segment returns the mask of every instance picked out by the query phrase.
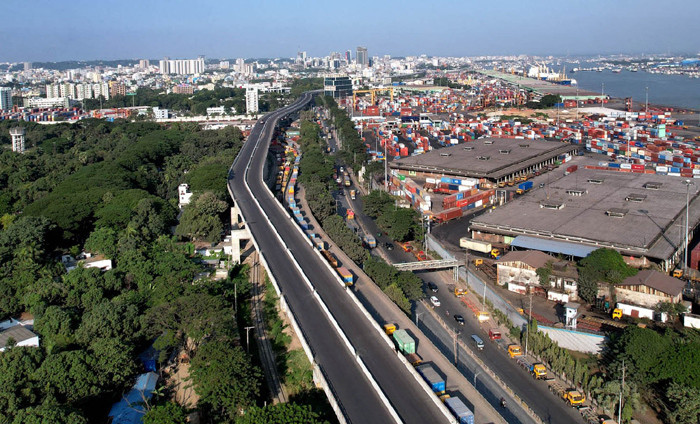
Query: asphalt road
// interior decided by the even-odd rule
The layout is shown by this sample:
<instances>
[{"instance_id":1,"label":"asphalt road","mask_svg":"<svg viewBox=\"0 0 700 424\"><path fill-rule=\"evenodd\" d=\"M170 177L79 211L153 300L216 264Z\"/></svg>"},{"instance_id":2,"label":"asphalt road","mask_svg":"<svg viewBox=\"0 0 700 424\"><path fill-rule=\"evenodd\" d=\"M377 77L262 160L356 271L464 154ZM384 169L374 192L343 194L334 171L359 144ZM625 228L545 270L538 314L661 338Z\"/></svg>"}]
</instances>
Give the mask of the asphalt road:
<instances>
[{"instance_id":1,"label":"asphalt road","mask_svg":"<svg viewBox=\"0 0 700 424\"><path fill-rule=\"evenodd\" d=\"M470 310L447 289L447 284L452 284L451 270L440 272L419 272L415 273L426 282L431 281L437 283L439 290L437 294L426 289L426 299L435 294L441 302L441 306L436 308L450 328L461 332L460 338L483 360L485 364L503 380L507 382L516 394L527 403L544 422L554 424L585 423L579 412L567 405L550 392L546 382L535 380L512 359L507 355L506 351L488 339L486 328L482 328ZM394 263L403 262L411 262L416 260L412 254L404 252L400 247L386 236L383 235L377 239L378 246L383 246L387 242L394 244L395 248L391 251L384 249L385 253ZM354 202L347 195L349 189L345 189L346 196L336 196L339 200L339 208L344 209L348 207L360 212L362 203L359 195ZM363 221L363 227L377 235L378 229L373 221L358 214L355 218ZM484 349L480 351L475 348L471 338L471 334L478 334L485 342ZM456 314L461 314L465 320L464 325L459 325L452 316ZM497 408L498 398L486 398ZM511 420L516 417L504 413L504 418ZM454 228L452 232L457 232L461 238L463 233ZM481 375L480 380L487 377Z\"/></svg>"},{"instance_id":2,"label":"asphalt road","mask_svg":"<svg viewBox=\"0 0 700 424\"><path fill-rule=\"evenodd\" d=\"M348 294L295 227L295 223L270 194L262 179L262 175L270 139L277 121L280 117L310 100L311 96L307 92L301 102L265 116L254 128L233 166L229 185L244 216L248 217L247 224L279 285L314 354L316 362L321 366L348 420L355 423L386 423L394 421L369 381L323 311L275 234L277 230L304 273L309 279L389 400L404 423L430 423L447 422L446 418L430 397L416 381L350 299ZM272 224L268 223L253 197L257 200ZM251 188L249 193L246 184Z\"/></svg>"}]
</instances>

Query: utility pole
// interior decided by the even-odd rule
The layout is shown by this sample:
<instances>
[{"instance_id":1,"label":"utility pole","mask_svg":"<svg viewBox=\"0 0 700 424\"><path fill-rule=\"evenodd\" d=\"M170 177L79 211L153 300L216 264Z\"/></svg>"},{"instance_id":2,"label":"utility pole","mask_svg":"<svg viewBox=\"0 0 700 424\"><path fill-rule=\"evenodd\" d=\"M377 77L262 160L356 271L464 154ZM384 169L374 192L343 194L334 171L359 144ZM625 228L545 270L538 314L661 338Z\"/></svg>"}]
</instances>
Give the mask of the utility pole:
<instances>
[{"instance_id":1,"label":"utility pole","mask_svg":"<svg viewBox=\"0 0 700 424\"><path fill-rule=\"evenodd\" d=\"M458 329L454 334L454 363L456 367L458 363L457 348L457 344L458 336L460 335L460 331Z\"/></svg>"},{"instance_id":2,"label":"utility pole","mask_svg":"<svg viewBox=\"0 0 700 424\"><path fill-rule=\"evenodd\" d=\"M645 107L645 114L649 113L648 112L648 86L646 86L645 89L646 94Z\"/></svg>"},{"instance_id":3,"label":"utility pole","mask_svg":"<svg viewBox=\"0 0 700 424\"><path fill-rule=\"evenodd\" d=\"M389 193L388 188L388 169L387 148L387 144L388 144L385 139L384 146L384 180L385 192Z\"/></svg>"},{"instance_id":4,"label":"utility pole","mask_svg":"<svg viewBox=\"0 0 700 424\"><path fill-rule=\"evenodd\" d=\"M688 241L689 223L689 187L695 184L690 180L685 180L686 190L686 216L685 223L684 254L684 262L683 267L684 273L687 273L688 253L688 247L689 239Z\"/></svg>"},{"instance_id":5,"label":"utility pole","mask_svg":"<svg viewBox=\"0 0 700 424\"><path fill-rule=\"evenodd\" d=\"M618 416L618 420L621 424L622 422L622 418L621 413L622 409L623 393L624 388L625 370L624 360L623 358L622 369L622 381L619 398Z\"/></svg>"},{"instance_id":6,"label":"utility pole","mask_svg":"<svg viewBox=\"0 0 700 424\"><path fill-rule=\"evenodd\" d=\"M255 328L252 326L248 326L244 327L246 331L246 350L249 354L249 330Z\"/></svg>"},{"instance_id":7,"label":"utility pole","mask_svg":"<svg viewBox=\"0 0 700 424\"><path fill-rule=\"evenodd\" d=\"M525 352L526 356L528 354L529 336L529 328L531 324L532 318L532 292L530 289L529 296L529 316L526 329L526 339Z\"/></svg>"}]
</instances>

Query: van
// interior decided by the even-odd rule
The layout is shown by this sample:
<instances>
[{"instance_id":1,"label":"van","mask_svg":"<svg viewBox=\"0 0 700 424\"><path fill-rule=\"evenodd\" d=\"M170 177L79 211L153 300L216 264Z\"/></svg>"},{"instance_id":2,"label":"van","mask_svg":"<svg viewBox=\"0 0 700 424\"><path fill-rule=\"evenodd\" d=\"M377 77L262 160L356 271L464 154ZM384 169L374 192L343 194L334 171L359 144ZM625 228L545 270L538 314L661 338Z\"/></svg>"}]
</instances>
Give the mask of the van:
<instances>
[{"instance_id":1,"label":"van","mask_svg":"<svg viewBox=\"0 0 700 424\"><path fill-rule=\"evenodd\" d=\"M471 337L474 342L479 350L483 350L484 346L484 343L481 338L476 335L472 335Z\"/></svg>"}]
</instances>

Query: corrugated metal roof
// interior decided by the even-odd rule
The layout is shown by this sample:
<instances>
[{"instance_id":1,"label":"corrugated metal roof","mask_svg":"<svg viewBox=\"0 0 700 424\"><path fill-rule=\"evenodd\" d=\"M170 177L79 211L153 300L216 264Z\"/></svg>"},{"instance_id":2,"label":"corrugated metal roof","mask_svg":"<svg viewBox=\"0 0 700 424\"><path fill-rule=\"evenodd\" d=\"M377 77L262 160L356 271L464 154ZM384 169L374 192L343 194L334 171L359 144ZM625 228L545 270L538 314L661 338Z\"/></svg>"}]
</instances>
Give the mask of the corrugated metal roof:
<instances>
[{"instance_id":1,"label":"corrugated metal roof","mask_svg":"<svg viewBox=\"0 0 700 424\"><path fill-rule=\"evenodd\" d=\"M528 236L521 235L516 237L511 244L511 246L516 247L538 250L546 252L564 254L582 258L587 256L597 248L580 244L555 240L551 240Z\"/></svg>"}]
</instances>

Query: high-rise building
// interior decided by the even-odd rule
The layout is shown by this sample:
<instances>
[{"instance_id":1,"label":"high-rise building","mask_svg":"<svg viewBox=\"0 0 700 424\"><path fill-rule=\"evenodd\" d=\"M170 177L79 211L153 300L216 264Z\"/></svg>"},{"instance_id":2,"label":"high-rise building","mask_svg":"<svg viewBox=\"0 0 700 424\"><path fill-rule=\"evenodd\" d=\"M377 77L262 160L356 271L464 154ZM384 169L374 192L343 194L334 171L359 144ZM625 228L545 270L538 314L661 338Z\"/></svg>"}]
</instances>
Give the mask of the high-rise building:
<instances>
[{"instance_id":1,"label":"high-rise building","mask_svg":"<svg viewBox=\"0 0 700 424\"><path fill-rule=\"evenodd\" d=\"M345 53L345 60L349 63L351 63L352 59L352 55L351 50L347 50Z\"/></svg>"},{"instance_id":2,"label":"high-rise building","mask_svg":"<svg viewBox=\"0 0 700 424\"><path fill-rule=\"evenodd\" d=\"M356 64L359 66L364 67L368 67L369 65L369 59L367 49L366 47L357 47L356 54Z\"/></svg>"},{"instance_id":3,"label":"high-rise building","mask_svg":"<svg viewBox=\"0 0 700 424\"><path fill-rule=\"evenodd\" d=\"M254 87L247 87L246 92L246 113L249 114L257 113L259 109L258 101L259 101L258 89Z\"/></svg>"},{"instance_id":4,"label":"high-rise building","mask_svg":"<svg viewBox=\"0 0 700 424\"><path fill-rule=\"evenodd\" d=\"M324 96L330 96L336 99L345 97L353 95L352 83L349 77L345 76L337 76L335 77L326 77L324 80Z\"/></svg>"},{"instance_id":5,"label":"high-rise building","mask_svg":"<svg viewBox=\"0 0 700 424\"><path fill-rule=\"evenodd\" d=\"M109 86L109 90L110 96L125 96L126 94L126 85L122 83L119 83L115 81L110 81Z\"/></svg>"},{"instance_id":6,"label":"high-rise building","mask_svg":"<svg viewBox=\"0 0 700 424\"><path fill-rule=\"evenodd\" d=\"M165 75L169 74L186 75L190 75L203 73L205 69L205 61L204 56L200 56L196 59L181 59L171 60L167 57L159 61L159 69L161 74Z\"/></svg>"},{"instance_id":7,"label":"high-rise building","mask_svg":"<svg viewBox=\"0 0 700 424\"><path fill-rule=\"evenodd\" d=\"M219 68L223 70L225 69L229 69L230 65L230 62L228 61L220 61L219 64Z\"/></svg>"},{"instance_id":8,"label":"high-rise building","mask_svg":"<svg viewBox=\"0 0 700 424\"><path fill-rule=\"evenodd\" d=\"M25 149L25 128L21 127L15 127L10 129L10 133L12 141L12 148L13 152L24 153Z\"/></svg>"},{"instance_id":9,"label":"high-rise building","mask_svg":"<svg viewBox=\"0 0 700 424\"><path fill-rule=\"evenodd\" d=\"M139 68L142 69L146 69L150 67L150 61L147 59L141 59L139 62Z\"/></svg>"},{"instance_id":10,"label":"high-rise building","mask_svg":"<svg viewBox=\"0 0 700 424\"><path fill-rule=\"evenodd\" d=\"M33 67L33 66L32 62L24 62L23 67L24 65L24 71L28 71L32 69Z\"/></svg>"},{"instance_id":11,"label":"high-rise building","mask_svg":"<svg viewBox=\"0 0 700 424\"><path fill-rule=\"evenodd\" d=\"M0 87L0 110L8 110L12 109L13 104L12 99L12 89L9 87Z\"/></svg>"}]
</instances>

